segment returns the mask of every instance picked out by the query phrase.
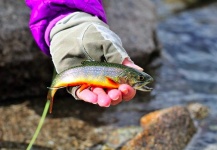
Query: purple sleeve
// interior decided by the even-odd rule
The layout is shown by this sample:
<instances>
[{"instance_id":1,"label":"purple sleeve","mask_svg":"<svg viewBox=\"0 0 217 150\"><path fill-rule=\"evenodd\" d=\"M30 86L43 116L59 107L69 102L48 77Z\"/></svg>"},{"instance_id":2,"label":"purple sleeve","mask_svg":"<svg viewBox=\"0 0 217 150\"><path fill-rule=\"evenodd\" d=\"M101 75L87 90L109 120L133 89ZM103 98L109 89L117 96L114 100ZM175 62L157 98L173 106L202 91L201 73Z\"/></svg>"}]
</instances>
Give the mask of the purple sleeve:
<instances>
[{"instance_id":1,"label":"purple sleeve","mask_svg":"<svg viewBox=\"0 0 217 150\"><path fill-rule=\"evenodd\" d=\"M49 37L49 32L55 23L56 22L67 15L68 14L77 11L81 11L97 16L103 21L106 23L106 18L104 9L102 5L102 1L100 0L26 0L27 7L28 6L31 10L31 15L29 23L30 29L34 38L36 42L40 48L45 54L50 55L49 48L49 42L45 42ZM47 34L45 34L45 30Z\"/></svg>"}]
</instances>

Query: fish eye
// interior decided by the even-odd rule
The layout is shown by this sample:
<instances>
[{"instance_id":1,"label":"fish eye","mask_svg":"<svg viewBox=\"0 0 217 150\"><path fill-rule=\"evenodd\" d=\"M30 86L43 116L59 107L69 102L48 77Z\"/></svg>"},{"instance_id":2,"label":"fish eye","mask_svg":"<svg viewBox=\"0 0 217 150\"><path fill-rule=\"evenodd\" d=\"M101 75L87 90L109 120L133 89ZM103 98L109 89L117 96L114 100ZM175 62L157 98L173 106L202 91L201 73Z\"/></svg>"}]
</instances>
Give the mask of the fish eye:
<instances>
[{"instance_id":1,"label":"fish eye","mask_svg":"<svg viewBox=\"0 0 217 150\"><path fill-rule=\"evenodd\" d=\"M146 78L144 76L140 75L138 76L138 80L144 80Z\"/></svg>"}]
</instances>

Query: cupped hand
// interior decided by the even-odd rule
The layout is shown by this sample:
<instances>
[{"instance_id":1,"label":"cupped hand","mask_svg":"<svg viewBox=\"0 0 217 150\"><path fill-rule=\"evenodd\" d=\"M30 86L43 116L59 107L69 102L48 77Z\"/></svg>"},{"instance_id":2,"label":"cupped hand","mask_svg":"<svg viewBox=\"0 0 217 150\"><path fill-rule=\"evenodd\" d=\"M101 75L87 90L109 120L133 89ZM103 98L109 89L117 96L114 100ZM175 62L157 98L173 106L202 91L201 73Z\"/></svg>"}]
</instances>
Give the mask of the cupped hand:
<instances>
[{"instance_id":1,"label":"cupped hand","mask_svg":"<svg viewBox=\"0 0 217 150\"><path fill-rule=\"evenodd\" d=\"M136 94L136 90L130 86L126 84L121 84L118 89L105 89L98 87L94 87L86 89L80 92L77 92L80 90L77 90L76 94L78 97L86 102L97 104L102 107L108 107L111 105L116 105L123 101L128 101L132 99L135 95ZM122 64L139 70L143 70L143 69L136 65L131 61L130 61L127 59L125 59Z\"/></svg>"}]
</instances>

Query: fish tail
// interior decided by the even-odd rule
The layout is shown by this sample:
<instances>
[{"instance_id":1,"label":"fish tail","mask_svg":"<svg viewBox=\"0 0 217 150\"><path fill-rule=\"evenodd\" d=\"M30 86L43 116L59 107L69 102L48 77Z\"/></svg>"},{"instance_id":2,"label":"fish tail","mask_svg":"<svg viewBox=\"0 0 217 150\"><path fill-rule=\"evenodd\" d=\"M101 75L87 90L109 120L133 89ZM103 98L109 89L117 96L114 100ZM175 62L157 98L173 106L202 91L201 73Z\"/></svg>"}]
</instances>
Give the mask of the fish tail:
<instances>
[{"instance_id":1,"label":"fish tail","mask_svg":"<svg viewBox=\"0 0 217 150\"><path fill-rule=\"evenodd\" d=\"M49 114L50 113L52 113L53 103L53 99L55 94L57 90L56 88L51 88L53 89L49 89L47 97L47 100L51 101L50 102Z\"/></svg>"}]
</instances>

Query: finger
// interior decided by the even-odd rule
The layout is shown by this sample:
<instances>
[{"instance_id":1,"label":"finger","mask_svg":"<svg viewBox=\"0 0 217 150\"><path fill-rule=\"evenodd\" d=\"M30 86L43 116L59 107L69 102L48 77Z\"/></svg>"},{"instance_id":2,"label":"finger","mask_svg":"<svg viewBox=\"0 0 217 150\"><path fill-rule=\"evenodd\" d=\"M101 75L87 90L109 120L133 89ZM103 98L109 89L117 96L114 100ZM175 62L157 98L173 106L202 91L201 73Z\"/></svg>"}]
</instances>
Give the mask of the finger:
<instances>
[{"instance_id":1,"label":"finger","mask_svg":"<svg viewBox=\"0 0 217 150\"><path fill-rule=\"evenodd\" d=\"M107 93L112 100L111 103L112 105L116 105L122 101L122 94L120 90L116 89L110 89L106 91L108 92Z\"/></svg>"},{"instance_id":2,"label":"finger","mask_svg":"<svg viewBox=\"0 0 217 150\"><path fill-rule=\"evenodd\" d=\"M122 96L123 100L128 101L132 99L135 95L136 94L136 90L130 86L126 84L121 84L119 88L119 89L122 93Z\"/></svg>"},{"instance_id":3,"label":"finger","mask_svg":"<svg viewBox=\"0 0 217 150\"><path fill-rule=\"evenodd\" d=\"M107 90L107 93L110 98L114 101L121 99L122 99L122 94L120 90L116 89L111 89Z\"/></svg>"},{"instance_id":4,"label":"finger","mask_svg":"<svg viewBox=\"0 0 217 150\"><path fill-rule=\"evenodd\" d=\"M98 99L97 102L98 100L98 105L102 107L109 107L111 103L111 99L106 93L104 90L104 89L96 87L95 89L94 87L92 91L97 95Z\"/></svg>"},{"instance_id":5,"label":"finger","mask_svg":"<svg viewBox=\"0 0 217 150\"><path fill-rule=\"evenodd\" d=\"M114 101L111 101L111 105L116 105L122 102L122 99Z\"/></svg>"},{"instance_id":6,"label":"finger","mask_svg":"<svg viewBox=\"0 0 217 150\"><path fill-rule=\"evenodd\" d=\"M85 102L94 103L92 104L97 104L97 95L88 89L84 89L83 91L79 92L79 90L77 90L76 94L78 98L84 100Z\"/></svg>"}]
</instances>

